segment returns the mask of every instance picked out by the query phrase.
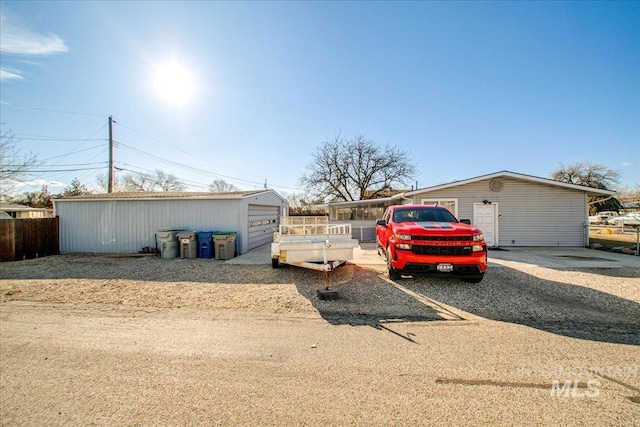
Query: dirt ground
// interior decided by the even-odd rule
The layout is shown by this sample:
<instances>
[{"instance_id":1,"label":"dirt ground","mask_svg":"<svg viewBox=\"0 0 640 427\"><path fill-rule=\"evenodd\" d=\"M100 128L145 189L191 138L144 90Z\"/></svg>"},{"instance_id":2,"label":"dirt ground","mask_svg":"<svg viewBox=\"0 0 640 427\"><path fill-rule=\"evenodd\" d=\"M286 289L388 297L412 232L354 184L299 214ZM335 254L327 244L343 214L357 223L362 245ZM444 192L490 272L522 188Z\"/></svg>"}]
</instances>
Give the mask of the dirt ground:
<instances>
[{"instance_id":1,"label":"dirt ground","mask_svg":"<svg viewBox=\"0 0 640 427\"><path fill-rule=\"evenodd\" d=\"M0 265L0 418L3 426L92 425L313 425L549 425L638 425L640 411L640 269L608 265L597 268L550 269L529 264L496 260L482 283L476 285L438 278L420 278L389 281L380 266L347 265L331 274L331 284L341 294L338 301L320 301L315 292L324 285L324 274L292 267L273 269L267 265L230 265L220 261L66 255Z\"/></svg>"}]
</instances>

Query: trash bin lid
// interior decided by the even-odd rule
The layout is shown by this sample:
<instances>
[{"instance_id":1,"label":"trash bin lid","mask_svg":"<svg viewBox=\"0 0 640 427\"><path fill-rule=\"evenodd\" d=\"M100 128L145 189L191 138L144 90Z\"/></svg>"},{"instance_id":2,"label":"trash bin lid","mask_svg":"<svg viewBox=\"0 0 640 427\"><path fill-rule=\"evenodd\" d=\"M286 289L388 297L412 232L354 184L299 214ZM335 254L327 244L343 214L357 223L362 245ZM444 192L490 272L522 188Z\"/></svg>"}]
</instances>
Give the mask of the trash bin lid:
<instances>
[{"instance_id":1,"label":"trash bin lid","mask_svg":"<svg viewBox=\"0 0 640 427\"><path fill-rule=\"evenodd\" d=\"M159 229L156 234L158 238L162 239L175 240L178 233L179 233L183 230L173 229Z\"/></svg>"},{"instance_id":2,"label":"trash bin lid","mask_svg":"<svg viewBox=\"0 0 640 427\"><path fill-rule=\"evenodd\" d=\"M210 239L214 232L198 232L198 239L201 240L206 239Z\"/></svg>"},{"instance_id":3,"label":"trash bin lid","mask_svg":"<svg viewBox=\"0 0 640 427\"><path fill-rule=\"evenodd\" d=\"M198 233L196 232L183 232L185 231L178 233L178 239L196 239Z\"/></svg>"}]
</instances>

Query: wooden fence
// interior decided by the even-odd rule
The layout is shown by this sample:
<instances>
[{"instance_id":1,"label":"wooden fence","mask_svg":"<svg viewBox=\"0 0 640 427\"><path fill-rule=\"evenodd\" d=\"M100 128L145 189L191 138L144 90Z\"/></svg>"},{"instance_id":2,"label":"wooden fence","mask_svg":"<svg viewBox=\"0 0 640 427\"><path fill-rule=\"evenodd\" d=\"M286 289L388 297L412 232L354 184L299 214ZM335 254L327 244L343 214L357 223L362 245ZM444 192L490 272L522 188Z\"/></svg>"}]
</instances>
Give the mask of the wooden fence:
<instances>
[{"instance_id":1,"label":"wooden fence","mask_svg":"<svg viewBox=\"0 0 640 427\"><path fill-rule=\"evenodd\" d=\"M4 219L0 220L0 261L13 261L40 257L59 253L59 217L54 218L26 219Z\"/></svg>"}]
</instances>

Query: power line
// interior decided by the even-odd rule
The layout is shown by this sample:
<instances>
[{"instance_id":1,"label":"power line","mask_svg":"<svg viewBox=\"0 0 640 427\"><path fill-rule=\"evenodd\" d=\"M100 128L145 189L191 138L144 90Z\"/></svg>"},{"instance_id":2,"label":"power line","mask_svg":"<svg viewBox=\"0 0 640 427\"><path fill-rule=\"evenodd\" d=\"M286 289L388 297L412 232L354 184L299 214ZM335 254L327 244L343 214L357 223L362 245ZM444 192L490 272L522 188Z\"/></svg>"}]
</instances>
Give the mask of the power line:
<instances>
[{"instance_id":1,"label":"power line","mask_svg":"<svg viewBox=\"0 0 640 427\"><path fill-rule=\"evenodd\" d=\"M208 189L210 185L199 182L182 178L177 178L180 182L188 184L192 187ZM144 168L138 166L132 165L122 162L117 162L120 164L141 170L148 173L154 173L154 171ZM130 169L125 168L127 167L116 167L114 168L120 171L125 171L135 173L140 173L140 172Z\"/></svg>"},{"instance_id":2,"label":"power line","mask_svg":"<svg viewBox=\"0 0 640 427\"><path fill-rule=\"evenodd\" d=\"M96 134L106 127L107 126L105 123L104 125L94 132L88 137L70 151L65 155L61 158L63 158L69 155L74 154L75 150L82 146L85 143Z\"/></svg>"},{"instance_id":3,"label":"power line","mask_svg":"<svg viewBox=\"0 0 640 427\"><path fill-rule=\"evenodd\" d=\"M95 146L83 149L83 150L74 151L66 154L50 157L46 159L42 160L44 161L47 161L62 157L65 157L72 154L76 154L87 151L97 148L103 147L103 143L99 145Z\"/></svg>"},{"instance_id":4,"label":"power line","mask_svg":"<svg viewBox=\"0 0 640 427\"><path fill-rule=\"evenodd\" d=\"M21 105L4 101L0 101L0 104L18 108L25 109L40 111L55 113L75 115L92 116L99 116L103 117L107 115L105 114L78 112L66 111L50 109L43 108L30 106Z\"/></svg>"},{"instance_id":5,"label":"power line","mask_svg":"<svg viewBox=\"0 0 640 427\"><path fill-rule=\"evenodd\" d=\"M35 137L29 137L21 136L21 134L14 134L15 138L24 141L43 141L62 142L66 142L89 141L106 141L106 138L97 138L89 139L77 138L55 137L49 137L43 136Z\"/></svg>"},{"instance_id":6,"label":"power line","mask_svg":"<svg viewBox=\"0 0 640 427\"><path fill-rule=\"evenodd\" d=\"M127 145L120 142L116 141L118 147L124 147L146 155L153 158L175 165L185 168L212 175L235 180L249 183L254 184L261 184L263 183L233 177L221 174L214 173L209 171L197 168L177 162L170 160L157 156Z\"/></svg>"},{"instance_id":7,"label":"power line","mask_svg":"<svg viewBox=\"0 0 640 427\"><path fill-rule=\"evenodd\" d=\"M30 174L37 173L47 173L70 172L83 171L90 170L94 170L103 169L104 167L103 165L102 167L82 168L67 169L43 170L34 170L22 171L22 172ZM16 172L15 170L3 169L1 170L0 171L2 173L11 173Z\"/></svg>"},{"instance_id":8,"label":"power line","mask_svg":"<svg viewBox=\"0 0 640 427\"><path fill-rule=\"evenodd\" d=\"M163 161L175 164L192 169L196 169L199 171L225 178L242 182L263 186L264 182L253 181L207 171L175 162L170 160L160 158L159 156L155 156L129 146L126 147L140 152L163 160ZM202 158L188 152L179 149L163 141L127 126L118 121L118 122L113 121L119 126L127 129L133 132L143 136L151 140L164 145L174 150L198 160L202 160ZM271 187L297 191L297 188L275 185L272 184Z\"/></svg>"},{"instance_id":9,"label":"power line","mask_svg":"<svg viewBox=\"0 0 640 427\"><path fill-rule=\"evenodd\" d=\"M103 165L107 162L104 161L100 162L84 163L62 164L58 164L50 165L40 164L36 166L40 168L59 167L63 167L84 166L95 165L99 164ZM20 167L24 165L18 165L6 164L3 166L8 167Z\"/></svg>"},{"instance_id":10,"label":"power line","mask_svg":"<svg viewBox=\"0 0 640 427\"><path fill-rule=\"evenodd\" d=\"M116 143L116 147L121 147L129 149L143 154L152 158L154 158L169 164L173 164L191 171L196 171L211 175L216 177L220 177L241 182L243 182L255 185L263 186L264 182L255 181L234 177L209 171L192 166L183 164L172 160L169 160L130 146L118 141L113 141ZM271 186L273 187L292 190L298 190L290 187L281 186L272 184Z\"/></svg>"}]
</instances>

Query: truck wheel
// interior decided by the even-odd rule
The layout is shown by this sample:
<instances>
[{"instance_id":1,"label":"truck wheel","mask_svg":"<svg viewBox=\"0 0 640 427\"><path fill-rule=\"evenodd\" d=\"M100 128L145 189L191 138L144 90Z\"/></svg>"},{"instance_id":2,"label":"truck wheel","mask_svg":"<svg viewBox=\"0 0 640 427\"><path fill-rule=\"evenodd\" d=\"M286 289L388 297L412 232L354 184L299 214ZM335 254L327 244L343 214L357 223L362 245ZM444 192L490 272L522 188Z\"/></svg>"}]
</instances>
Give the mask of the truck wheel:
<instances>
[{"instance_id":1,"label":"truck wheel","mask_svg":"<svg viewBox=\"0 0 640 427\"><path fill-rule=\"evenodd\" d=\"M469 283L478 283L482 281L484 276L484 273L480 274L463 278L463 281Z\"/></svg>"},{"instance_id":2,"label":"truck wheel","mask_svg":"<svg viewBox=\"0 0 640 427\"><path fill-rule=\"evenodd\" d=\"M401 275L398 270L392 267L391 262L391 253L389 248L387 248L386 257L388 273L390 279L393 280L397 280L401 278Z\"/></svg>"},{"instance_id":3,"label":"truck wheel","mask_svg":"<svg viewBox=\"0 0 640 427\"><path fill-rule=\"evenodd\" d=\"M279 258L272 258L272 268L279 268L280 264L279 263Z\"/></svg>"}]
</instances>

